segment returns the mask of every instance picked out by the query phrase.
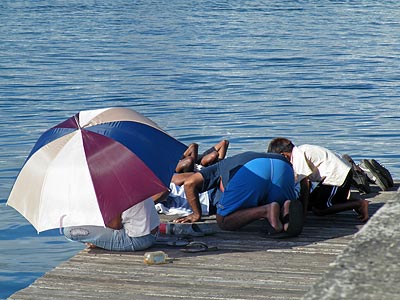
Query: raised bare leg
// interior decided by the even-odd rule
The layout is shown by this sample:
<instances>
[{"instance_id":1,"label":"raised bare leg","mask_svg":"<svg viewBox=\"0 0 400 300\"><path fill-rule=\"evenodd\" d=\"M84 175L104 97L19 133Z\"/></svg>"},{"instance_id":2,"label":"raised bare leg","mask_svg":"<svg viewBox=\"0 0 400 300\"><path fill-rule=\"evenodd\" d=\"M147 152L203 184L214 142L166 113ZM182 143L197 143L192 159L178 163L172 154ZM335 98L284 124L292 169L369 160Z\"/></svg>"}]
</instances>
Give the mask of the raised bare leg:
<instances>
[{"instance_id":1,"label":"raised bare leg","mask_svg":"<svg viewBox=\"0 0 400 300\"><path fill-rule=\"evenodd\" d=\"M359 219L364 222L365 222L369 219L368 208L369 203L367 200L361 199L363 200L347 200L346 202L334 204L333 206L324 209L320 209L313 207L313 212L317 215L322 216L332 214L349 210L355 210L359 215Z\"/></svg>"},{"instance_id":2,"label":"raised bare leg","mask_svg":"<svg viewBox=\"0 0 400 300\"><path fill-rule=\"evenodd\" d=\"M179 173L186 172L190 172L194 170L194 165L198 158L198 144L194 143L191 143L183 154L182 158L178 163L176 167L175 172Z\"/></svg>"},{"instance_id":3,"label":"raised bare leg","mask_svg":"<svg viewBox=\"0 0 400 300\"><path fill-rule=\"evenodd\" d=\"M227 151L227 150L229 146L229 141L227 140L221 140L221 141L214 146L214 147L218 153L218 159L220 160L225 158Z\"/></svg>"}]
</instances>

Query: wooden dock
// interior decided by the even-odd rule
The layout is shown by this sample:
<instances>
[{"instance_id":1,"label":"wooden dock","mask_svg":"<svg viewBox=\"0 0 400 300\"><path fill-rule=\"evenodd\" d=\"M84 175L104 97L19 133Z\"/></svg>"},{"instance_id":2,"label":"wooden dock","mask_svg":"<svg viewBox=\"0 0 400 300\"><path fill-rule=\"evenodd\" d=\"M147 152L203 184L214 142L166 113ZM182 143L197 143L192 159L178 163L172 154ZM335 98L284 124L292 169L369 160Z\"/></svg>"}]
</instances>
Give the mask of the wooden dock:
<instances>
[{"instance_id":1,"label":"wooden dock","mask_svg":"<svg viewBox=\"0 0 400 300\"><path fill-rule=\"evenodd\" d=\"M164 250L174 262L161 265L147 265L143 263L143 255L146 251L127 253L105 251L98 249L84 250L35 281L32 285L12 295L10 299L131 299L286 299L301 299L329 268L336 258L352 240L354 234L364 225L358 221L354 212L344 212L333 216L317 217L309 212L303 232L299 237L281 240L276 240L263 236L262 232L265 228L262 222L255 222L236 232L219 231L210 236L193 238L197 241L202 241L211 246L217 246L219 250L199 253L184 253L177 247L158 245L149 251ZM367 195L370 202L370 214L373 215L386 201L391 199L398 188L398 183L391 191L381 192L377 187L373 187L373 193Z\"/></svg>"}]
</instances>

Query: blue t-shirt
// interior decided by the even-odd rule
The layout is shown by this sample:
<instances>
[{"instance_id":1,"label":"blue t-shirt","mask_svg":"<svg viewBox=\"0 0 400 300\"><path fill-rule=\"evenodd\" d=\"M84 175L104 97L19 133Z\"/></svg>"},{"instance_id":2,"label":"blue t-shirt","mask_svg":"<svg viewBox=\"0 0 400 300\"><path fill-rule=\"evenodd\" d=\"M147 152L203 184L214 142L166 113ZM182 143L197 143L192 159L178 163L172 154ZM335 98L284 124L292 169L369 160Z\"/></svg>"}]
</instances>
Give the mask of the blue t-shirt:
<instances>
[{"instance_id":1,"label":"blue t-shirt","mask_svg":"<svg viewBox=\"0 0 400 300\"><path fill-rule=\"evenodd\" d=\"M225 216L237 210L277 202L281 205L287 200L296 200L294 185L294 174L291 164L280 154L250 152L246 152L227 158L211 166L201 169L200 172L204 179L202 191L218 188L212 203L217 207L217 215Z\"/></svg>"}]
</instances>

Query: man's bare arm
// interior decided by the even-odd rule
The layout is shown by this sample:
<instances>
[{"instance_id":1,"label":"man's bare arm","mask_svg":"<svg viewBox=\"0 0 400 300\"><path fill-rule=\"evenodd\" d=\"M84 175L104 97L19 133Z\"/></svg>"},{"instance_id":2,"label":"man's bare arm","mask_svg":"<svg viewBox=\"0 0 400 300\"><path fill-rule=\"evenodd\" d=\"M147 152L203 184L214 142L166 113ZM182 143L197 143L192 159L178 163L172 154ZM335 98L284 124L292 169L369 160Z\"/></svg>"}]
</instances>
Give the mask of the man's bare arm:
<instances>
[{"instance_id":1,"label":"man's bare arm","mask_svg":"<svg viewBox=\"0 0 400 300\"><path fill-rule=\"evenodd\" d=\"M199 199L199 192L203 184L204 179L201 173L195 173L186 179L184 183L184 188L187 200L193 212L193 213L185 217L178 218L173 222L180 223L190 223L195 222L200 220L202 214L201 205Z\"/></svg>"}]
</instances>

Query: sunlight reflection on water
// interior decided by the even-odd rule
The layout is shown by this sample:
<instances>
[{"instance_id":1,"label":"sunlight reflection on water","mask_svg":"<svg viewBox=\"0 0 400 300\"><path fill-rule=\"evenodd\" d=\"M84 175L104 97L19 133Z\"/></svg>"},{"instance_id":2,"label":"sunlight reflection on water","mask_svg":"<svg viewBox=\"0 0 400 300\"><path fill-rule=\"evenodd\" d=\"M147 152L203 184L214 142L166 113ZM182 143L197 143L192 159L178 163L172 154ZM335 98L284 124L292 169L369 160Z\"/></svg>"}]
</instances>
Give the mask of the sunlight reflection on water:
<instances>
[{"instance_id":1,"label":"sunlight reflection on water","mask_svg":"<svg viewBox=\"0 0 400 300\"><path fill-rule=\"evenodd\" d=\"M55 232L38 236L30 225L16 212L4 204L17 174L34 143L41 133L81 110L117 106L133 108L154 120L171 134L186 143L198 142L204 150L223 138L231 140L228 156L246 150L264 151L270 138L288 135L296 144L311 143L325 146L340 153L348 153L357 161L362 158L375 158L389 168L396 179L400 176L398 129L400 125L398 105L399 94L398 57L397 44L400 39L400 7L389 1L337 2L328 1L312 2L240 1L123 1L17 1L1 1L0 56L1 71L0 76L0 178L0 247L7 255L1 257L0 298L24 287L37 277L75 253L81 246L66 241Z\"/></svg>"}]
</instances>

